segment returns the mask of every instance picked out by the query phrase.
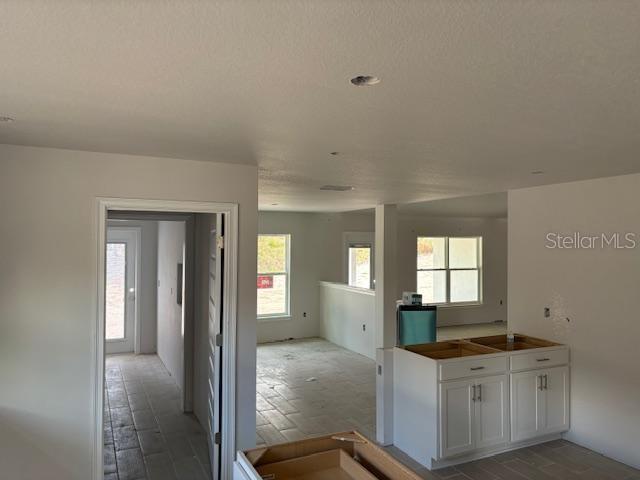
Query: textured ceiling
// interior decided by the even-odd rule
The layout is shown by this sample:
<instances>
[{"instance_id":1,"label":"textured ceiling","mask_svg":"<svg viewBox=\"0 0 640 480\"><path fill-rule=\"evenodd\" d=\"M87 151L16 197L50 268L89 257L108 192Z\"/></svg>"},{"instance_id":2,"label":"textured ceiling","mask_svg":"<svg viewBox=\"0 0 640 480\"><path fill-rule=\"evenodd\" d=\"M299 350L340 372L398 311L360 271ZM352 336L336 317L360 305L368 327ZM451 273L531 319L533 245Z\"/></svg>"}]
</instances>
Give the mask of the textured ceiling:
<instances>
[{"instance_id":1,"label":"textured ceiling","mask_svg":"<svg viewBox=\"0 0 640 480\"><path fill-rule=\"evenodd\" d=\"M499 192L490 194L442 199L415 203L405 204L399 206L400 215L411 216L444 217L483 217L506 218L508 213L508 200L506 192Z\"/></svg>"},{"instance_id":2,"label":"textured ceiling","mask_svg":"<svg viewBox=\"0 0 640 480\"><path fill-rule=\"evenodd\" d=\"M568 0L510 1L285 1L43 1L7 0L0 2L0 114L17 118L15 122L0 124L0 143L7 143L252 164L258 164L261 208L328 211L366 208L382 202L400 203L501 191L519 187L640 171L640 1L601 2ZM358 88L350 85L349 78L358 74L374 74L383 80L378 86ZM323 184L354 185L351 192L319 191Z\"/></svg>"}]
</instances>

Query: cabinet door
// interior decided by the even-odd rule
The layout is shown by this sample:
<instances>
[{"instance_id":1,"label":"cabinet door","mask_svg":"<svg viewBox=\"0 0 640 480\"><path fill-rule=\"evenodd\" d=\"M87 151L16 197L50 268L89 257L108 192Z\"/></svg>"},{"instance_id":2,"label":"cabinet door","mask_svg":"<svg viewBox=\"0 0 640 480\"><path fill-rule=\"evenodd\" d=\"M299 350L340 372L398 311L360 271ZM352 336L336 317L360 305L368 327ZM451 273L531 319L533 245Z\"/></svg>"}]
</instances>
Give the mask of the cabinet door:
<instances>
[{"instance_id":1,"label":"cabinet door","mask_svg":"<svg viewBox=\"0 0 640 480\"><path fill-rule=\"evenodd\" d=\"M508 423L508 394L507 389L508 377L505 375L496 376L483 378L476 381L475 413L475 447L479 448L491 446L508 442L509 438Z\"/></svg>"},{"instance_id":2,"label":"cabinet door","mask_svg":"<svg viewBox=\"0 0 640 480\"><path fill-rule=\"evenodd\" d=\"M539 434L547 434L565 431L569 429L569 368L565 366L541 371L543 387L544 401L543 408L545 413L540 415L539 430Z\"/></svg>"},{"instance_id":3,"label":"cabinet door","mask_svg":"<svg viewBox=\"0 0 640 480\"><path fill-rule=\"evenodd\" d=\"M541 388L542 382L541 371L529 371L519 373L511 374L510 390L511 394L511 401L510 405L511 413L511 441L519 441L524 440L538 436L541 420L540 415L543 411L542 405L543 397Z\"/></svg>"},{"instance_id":4,"label":"cabinet door","mask_svg":"<svg viewBox=\"0 0 640 480\"><path fill-rule=\"evenodd\" d=\"M440 458L445 458L469 451L474 448L474 439L473 428L474 420L473 381L461 381L457 382L440 383Z\"/></svg>"}]
</instances>

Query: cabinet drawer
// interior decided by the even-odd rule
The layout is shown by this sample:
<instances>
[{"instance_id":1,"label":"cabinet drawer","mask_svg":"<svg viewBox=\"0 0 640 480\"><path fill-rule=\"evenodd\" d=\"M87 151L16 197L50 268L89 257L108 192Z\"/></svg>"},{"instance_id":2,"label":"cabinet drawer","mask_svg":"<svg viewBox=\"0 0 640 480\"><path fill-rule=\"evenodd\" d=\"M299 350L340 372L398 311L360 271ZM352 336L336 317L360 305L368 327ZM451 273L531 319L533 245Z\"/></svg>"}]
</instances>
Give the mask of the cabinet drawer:
<instances>
[{"instance_id":1,"label":"cabinet drawer","mask_svg":"<svg viewBox=\"0 0 640 480\"><path fill-rule=\"evenodd\" d=\"M569 353L568 349L564 348L563 349L548 351L531 352L510 356L510 369L513 371L552 367L553 366L565 365L569 363Z\"/></svg>"},{"instance_id":2,"label":"cabinet drawer","mask_svg":"<svg viewBox=\"0 0 640 480\"><path fill-rule=\"evenodd\" d=\"M487 358L480 357L476 358L453 362L440 363L439 368L439 379L443 381L460 378L470 377L484 375L490 375L500 373L504 373L507 369L507 360L506 356Z\"/></svg>"}]
</instances>

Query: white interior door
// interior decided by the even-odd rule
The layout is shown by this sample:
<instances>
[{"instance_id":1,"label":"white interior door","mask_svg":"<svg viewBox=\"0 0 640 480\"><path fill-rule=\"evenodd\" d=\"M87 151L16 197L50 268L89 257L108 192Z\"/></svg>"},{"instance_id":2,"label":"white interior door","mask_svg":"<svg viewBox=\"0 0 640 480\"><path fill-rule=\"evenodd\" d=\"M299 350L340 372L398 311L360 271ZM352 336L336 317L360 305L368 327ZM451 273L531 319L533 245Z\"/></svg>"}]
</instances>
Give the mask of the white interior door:
<instances>
[{"instance_id":1,"label":"white interior door","mask_svg":"<svg viewBox=\"0 0 640 480\"><path fill-rule=\"evenodd\" d=\"M108 228L105 261L106 261L105 298L105 352L109 354L134 352L135 344L136 287L136 275L138 256L138 245L136 228Z\"/></svg>"},{"instance_id":2,"label":"white interior door","mask_svg":"<svg viewBox=\"0 0 640 480\"><path fill-rule=\"evenodd\" d=\"M223 245L224 225L224 218L223 214L218 214L216 219L211 228L209 238L209 309L208 334L209 338L208 365L208 386L207 390L209 414L209 437L208 441L211 466L214 480L220 479L221 419L221 347L222 329L221 322L223 305L222 304L222 293L223 285L222 276L224 269L224 249Z\"/></svg>"}]
</instances>

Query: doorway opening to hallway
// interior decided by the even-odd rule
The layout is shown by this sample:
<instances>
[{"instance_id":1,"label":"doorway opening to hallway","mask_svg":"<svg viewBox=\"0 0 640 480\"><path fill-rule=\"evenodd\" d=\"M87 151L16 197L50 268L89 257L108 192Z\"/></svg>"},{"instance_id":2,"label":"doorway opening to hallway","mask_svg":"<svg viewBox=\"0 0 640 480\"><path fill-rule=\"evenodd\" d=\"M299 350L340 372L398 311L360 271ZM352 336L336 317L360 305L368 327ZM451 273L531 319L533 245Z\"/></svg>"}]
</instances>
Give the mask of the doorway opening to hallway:
<instances>
[{"instance_id":1,"label":"doorway opening to hallway","mask_svg":"<svg viewBox=\"0 0 640 480\"><path fill-rule=\"evenodd\" d=\"M227 478L235 449L234 418L227 413L234 411L235 384L234 363L229 358L235 355L235 320L236 208L233 204L197 204L195 209L189 210L191 203L167 206L161 202L117 201L113 208L104 208L100 250L103 264L100 274L101 312L99 330L99 363L105 367L97 376L102 402L98 415L96 450L101 451L98 477L105 480L166 479L212 479Z\"/></svg>"}]
</instances>

